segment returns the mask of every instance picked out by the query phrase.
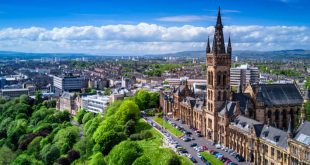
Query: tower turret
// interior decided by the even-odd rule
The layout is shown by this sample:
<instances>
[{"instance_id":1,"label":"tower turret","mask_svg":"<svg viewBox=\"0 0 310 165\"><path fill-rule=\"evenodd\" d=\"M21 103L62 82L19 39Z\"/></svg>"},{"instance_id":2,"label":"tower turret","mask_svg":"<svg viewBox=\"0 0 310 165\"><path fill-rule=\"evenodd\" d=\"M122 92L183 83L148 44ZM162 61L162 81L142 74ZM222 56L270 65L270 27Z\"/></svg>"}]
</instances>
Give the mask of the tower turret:
<instances>
[{"instance_id":1,"label":"tower turret","mask_svg":"<svg viewBox=\"0 0 310 165\"><path fill-rule=\"evenodd\" d=\"M227 54L231 55L232 53L232 49L230 36L229 36L227 50Z\"/></svg>"},{"instance_id":2,"label":"tower turret","mask_svg":"<svg viewBox=\"0 0 310 165\"><path fill-rule=\"evenodd\" d=\"M224 54L226 53L225 48L224 38L223 31L223 26L222 22L221 17L220 7L219 6L217 20L215 27L215 31L214 35L213 42L212 52L216 54Z\"/></svg>"}]
</instances>

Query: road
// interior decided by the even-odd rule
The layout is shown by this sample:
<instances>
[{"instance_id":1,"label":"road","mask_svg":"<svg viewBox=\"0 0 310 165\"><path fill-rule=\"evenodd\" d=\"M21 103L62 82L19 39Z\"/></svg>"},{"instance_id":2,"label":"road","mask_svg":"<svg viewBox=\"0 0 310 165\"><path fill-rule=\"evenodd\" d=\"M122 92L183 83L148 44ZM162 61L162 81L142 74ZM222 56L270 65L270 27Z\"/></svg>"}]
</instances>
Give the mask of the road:
<instances>
[{"instance_id":1,"label":"road","mask_svg":"<svg viewBox=\"0 0 310 165\"><path fill-rule=\"evenodd\" d=\"M179 138L171 134L167 131L171 137L187 150L198 162L197 164L202 165L206 164L202 162L201 159L198 158L197 154L198 152L192 147L189 146L193 143L197 143L200 146L207 146L209 150L214 150L222 154L227 158L231 160L239 165L247 165L251 163L245 162L238 162L234 157L230 155L226 152L220 149L216 149L213 145L212 147L212 142L208 140L203 137L198 137L195 133L195 132L190 129L188 125L182 124L178 121L172 120L174 119L169 118L169 120L173 122L179 126L181 126L186 130L192 133L192 135L190 136L194 137L195 140L189 142L185 142ZM148 117L148 119L154 122L152 118L150 117Z\"/></svg>"}]
</instances>

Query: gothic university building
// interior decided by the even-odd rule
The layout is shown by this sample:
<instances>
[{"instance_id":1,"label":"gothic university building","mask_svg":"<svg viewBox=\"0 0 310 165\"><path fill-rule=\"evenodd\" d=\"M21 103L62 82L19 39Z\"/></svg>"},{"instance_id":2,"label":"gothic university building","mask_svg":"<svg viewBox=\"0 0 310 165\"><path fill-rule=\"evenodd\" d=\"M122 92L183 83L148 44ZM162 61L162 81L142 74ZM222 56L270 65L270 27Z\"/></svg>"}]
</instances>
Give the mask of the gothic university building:
<instances>
[{"instance_id":1,"label":"gothic university building","mask_svg":"<svg viewBox=\"0 0 310 165\"><path fill-rule=\"evenodd\" d=\"M215 28L215 32L211 49L209 37L206 48L207 82L206 94L196 94L193 88L186 81L170 90L165 90L161 92L160 104L163 110L164 114L173 118L182 120L188 125L201 131L205 138L235 150L249 162L259 165L310 165L310 122L305 120L306 116L303 107L304 101L309 100L310 93L308 89L303 96L295 84L249 84L244 88L240 87L238 92L231 92L230 83L230 74L232 47L230 37L226 48L223 32L223 26L219 9Z\"/></svg>"}]
</instances>

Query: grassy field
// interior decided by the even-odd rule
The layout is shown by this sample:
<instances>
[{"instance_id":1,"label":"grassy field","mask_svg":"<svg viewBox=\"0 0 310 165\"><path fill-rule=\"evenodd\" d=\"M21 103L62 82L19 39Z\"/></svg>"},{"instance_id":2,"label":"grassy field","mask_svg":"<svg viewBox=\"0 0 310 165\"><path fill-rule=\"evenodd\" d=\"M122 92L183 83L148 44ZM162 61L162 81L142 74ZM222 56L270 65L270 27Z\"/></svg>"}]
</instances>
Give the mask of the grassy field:
<instances>
[{"instance_id":1,"label":"grassy field","mask_svg":"<svg viewBox=\"0 0 310 165\"><path fill-rule=\"evenodd\" d=\"M171 133L178 137L180 137L184 135L184 133L183 133L169 123L164 120L164 119L156 117L155 119L154 117L154 121L155 121L162 126L164 126L164 128L165 128Z\"/></svg>"},{"instance_id":2,"label":"grassy field","mask_svg":"<svg viewBox=\"0 0 310 165\"><path fill-rule=\"evenodd\" d=\"M163 165L167 164L167 162L172 156L176 154L175 152L168 148L161 148L162 144L163 135L161 134L144 121L142 120L140 120L136 127L136 132L144 130L149 130L152 132L153 136L153 138L148 140L144 140L138 141L138 144L142 147L144 151L144 155L148 157L151 161L151 164L156 165ZM186 157L182 157L180 156L182 163L182 165L192 165L192 162Z\"/></svg>"},{"instance_id":3,"label":"grassy field","mask_svg":"<svg viewBox=\"0 0 310 165\"><path fill-rule=\"evenodd\" d=\"M224 165L224 163L219 160L214 156L210 154L207 152L201 152L201 155L213 165Z\"/></svg>"}]
</instances>

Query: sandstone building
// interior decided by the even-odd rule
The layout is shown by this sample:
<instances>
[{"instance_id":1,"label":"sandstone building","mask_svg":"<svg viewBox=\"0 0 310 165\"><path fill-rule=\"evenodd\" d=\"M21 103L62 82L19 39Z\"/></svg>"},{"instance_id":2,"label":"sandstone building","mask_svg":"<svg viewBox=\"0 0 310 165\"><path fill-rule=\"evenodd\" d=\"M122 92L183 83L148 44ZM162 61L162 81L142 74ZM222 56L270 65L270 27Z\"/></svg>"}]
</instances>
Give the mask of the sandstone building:
<instances>
[{"instance_id":1,"label":"sandstone building","mask_svg":"<svg viewBox=\"0 0 310 165\"><path fill-rule=\"evenodd\" d=\"M297 164L306 165L310 165L310 122L305 121L305 112L303 108L304 100L309 100L309 96L302 97L302 96L296 84L253 84L247 85L244 90L242 86L236 93L231 92L230 85L230 76L232 47L230 37L226 48L224 37L220 10L219 9L214 34L212 47L211 48L209 37L206 48L207 84L206 94L202 95L197 95L194 89L186 81L170 90L162 91L160 101L164 114L171 117L180 119L190 126L198 129L208 139L222 145L233 149L248 161L255 164L270 165L282 164L293 165Z\"/></svg>"}]
</instances>

